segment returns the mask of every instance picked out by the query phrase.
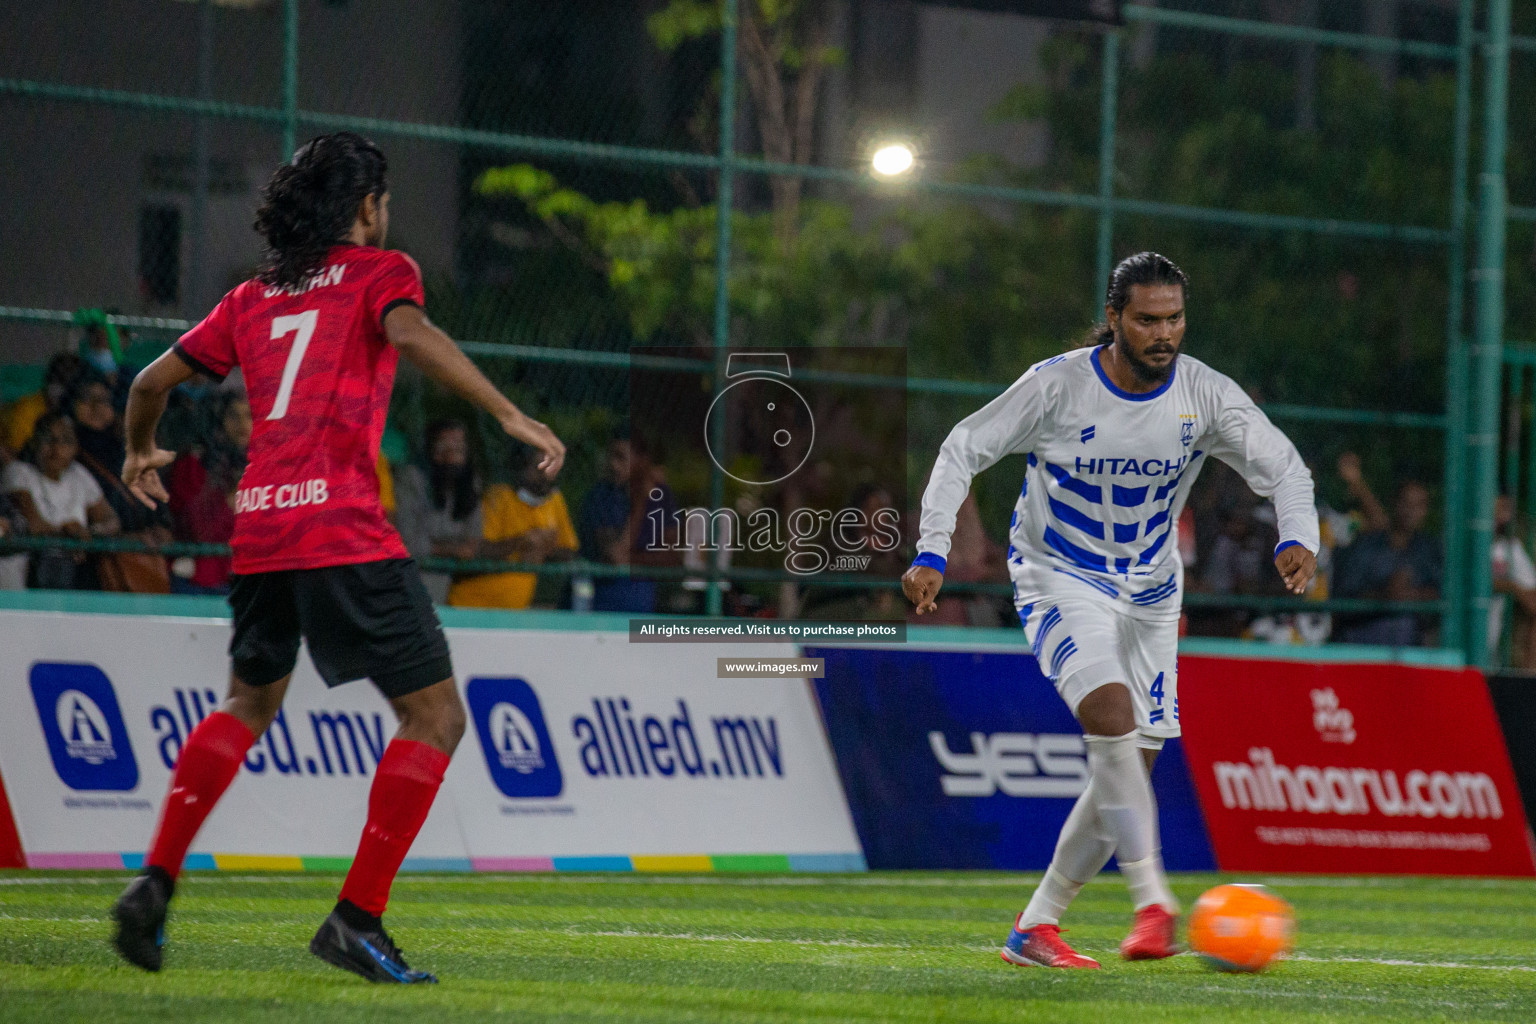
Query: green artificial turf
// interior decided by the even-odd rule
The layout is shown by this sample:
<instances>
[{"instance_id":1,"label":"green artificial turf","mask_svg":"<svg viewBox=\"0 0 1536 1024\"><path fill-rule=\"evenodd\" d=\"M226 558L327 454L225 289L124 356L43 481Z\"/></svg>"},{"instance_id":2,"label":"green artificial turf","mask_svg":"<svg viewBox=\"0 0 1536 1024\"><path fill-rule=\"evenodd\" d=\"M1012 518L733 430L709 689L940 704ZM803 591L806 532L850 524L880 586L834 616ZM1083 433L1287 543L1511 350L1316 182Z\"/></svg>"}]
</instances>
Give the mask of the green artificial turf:
<instances>
[{"instance_id":1,"label":"green artificial turf","mask_svg":"<svg viewBox=\"0 0 1536 1024\"><path fill-rule=\"evenodd\" d=\"M164 971L152 976L120 963L109 945L107 910L126 879L122 874L0 873L0 1021L10 1024L66 1021L264 1021L299 1022L606 1021L640 1022L923 1021L1070 1022L1431 1020L1536 1021L1536 884L1512 881L1378 878L1261 879L1294 903L1301 923L1296 958L1263 975L1222 975L1190 955L1153 963L1123 964L1113 953L1129 919L1129 902L1115 875L1089 885L1065 921L1068 941L1104 962L1103 971L1054 971L1005 965L996 952L1034 878L987 873L829 876L409 875L398 880L387 922L413 965L440 974L440 986L376 987L310 957L306 943L334 900L338 875L185 875L172 910ZM1175 876L1175 889L1186 905L1219 877Z\"/></svg>"}]
</instances>

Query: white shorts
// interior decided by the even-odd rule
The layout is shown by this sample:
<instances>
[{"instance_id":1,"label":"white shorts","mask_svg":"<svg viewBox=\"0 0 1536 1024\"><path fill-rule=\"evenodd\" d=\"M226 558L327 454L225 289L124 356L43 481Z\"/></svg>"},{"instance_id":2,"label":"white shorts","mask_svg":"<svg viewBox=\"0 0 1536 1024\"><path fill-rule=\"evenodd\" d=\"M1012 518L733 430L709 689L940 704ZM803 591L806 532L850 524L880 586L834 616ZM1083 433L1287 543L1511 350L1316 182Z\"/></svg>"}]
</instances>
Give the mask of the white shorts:
<instances>
[{"instance_id":1,"label":"white shorts","mask_svg":"<svg viewBox=\"0 0 1536 1024\"><path fill-rule=\"evenodd\" d=\"M1160 750L1165 739L1180 736L1177 678L1178 618L1154 620L1136 618L1103 601L1076 595L1020 593L1015 606L1042 673L1052 682L1075 716L1082 700L1095 689L1110 683L1122 683L1131 691L1138 734L1138 747Z\"/></svg>"}]
</instances>

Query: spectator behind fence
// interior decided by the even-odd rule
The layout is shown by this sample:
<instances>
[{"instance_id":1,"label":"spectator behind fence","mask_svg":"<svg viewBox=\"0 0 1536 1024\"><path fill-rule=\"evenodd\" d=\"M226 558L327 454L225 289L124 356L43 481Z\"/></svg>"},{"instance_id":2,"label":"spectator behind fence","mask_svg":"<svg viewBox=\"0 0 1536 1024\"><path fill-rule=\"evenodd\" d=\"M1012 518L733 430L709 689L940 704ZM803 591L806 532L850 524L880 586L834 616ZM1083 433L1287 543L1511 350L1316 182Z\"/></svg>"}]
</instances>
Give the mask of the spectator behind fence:
<instances>
[{"instance_id":1,"label":"spectator behind fence","mask_svg":"<svg viewBox=\"0 0 1536 1024\"><path fill-rule=\"evenodd\" d=\"M1275 596L1284 593L1270 567L1278 537L1271 508L1258 502L1246 489L1217 512L1218 532L1201 567L1200 581L1205 592L1225 596ZM1259 623L1259 636L1271 639L1277 627L1272 619L1241 608L1214 609L1202 617L1204 635L1252 638L1254 623Z\"/></svg>"},{"instance_id":2,"label":"spectator behind fence","mask_svg":"<svg viewBox=\"0 0 1536 1024\"><path fill-rule=\"evenodd\" d=\"M519 444L512 451L509 468L516 486L501 484L488 487L482 503L483 537L476 557L537 564L574 558L579 543L563 495L539 467L535 452ZM448 601L453 606L520 609L531 606L539 577L531 573L499 573L460 578L451 588Z\"/></svg>"},{"instance_id":3,"label":"spectator behind fence","mask_svg":"<svg viewBox=\"0 0 1536 1024\"><path fill-rule=\"evenodd\" d=\"M466 427L458 421L440 420L428 425L425 437L428 465L425 471L411 464L400 468L395 488L395 522L407 549L418 562L429 557L467 559L475 557L483 534L480 480L471 461ZM434 603L446 603L452 580L447 573L423 571L420 575Z\"/></svg>"},{"instance_id":4,"label":"spectator behind fence","mask_svg":"<svg viewBox=\"0 0 1536 1024\"><path fill-rule=\"evenodd\" d=\"M394 525L396 521L397 505L393 467L388 457L381 451L376 460L375 473L378 480L380 503L387 521Z\"/></svg>"},{"instance_id":5,"label":"spectator behind fence","mask_svg":"<svg viewBox=\"0 0 1536 1024\"><path fill-rule=\"evenodd\" d=\"M608 443L604 465L605 476L589 490L581 510L579 533L581 556L593 562L618 566L677 564L681 560L670 548L676 540L676 502L666 482L665 468L653 462L627 438L617 437ZM593 581L593 610L650 613L656 609L656 582L639 578L603 577ZM655 537L654 524L660 522L663 533Z\"/></svg>"},{"instance_id":6,"label":"spectator behind fence","mask_svg":"<svg viewBox=\"0 0 1536 1024\"><path fill-rule=\"evenodd\" d=\"M1291 643L1317 646L1329 641L1333 627L1333 617L1327 612L1287 612L1261 615L1251 622L1245 636L1274 643ZM1335 554L1340 547L1347 545L1354 535L1356 517L1338 511L1323 501L1318 501L1316 508L1319 521L1319 548L1316 553L1317 571L1304 596L1309 601L1320 602L1329 600ZM1340 459L1346 476L1350 465L1358 469L1358 458L1347 453ZM1309 461L1308 467L1316 481L1322 476ZM1261 511L1268 511L1268 506L1262 506Z\"/></svg>"},{"instance_id":7,"label":"spectator behind fence","mask_svg":"<svg viewBox=\"0 0 1536 1024\"><path fill-rule=\"evenodd\" d=\"M178 539L187 542L228 544L234 531L234 496L245 467L254 422L246 394L238 391L217 391L206 394L199 406L202 440L191 450L181 455L171 468L167 489ZM220 595L229 592L230 560L228 556L200 556L175 560L170 586L175 593Z\"/></svg>"},{"instance_id":8,"label":"spectator behind fence","mask_svg":"<svg viewBox=\"0 0 1536 1024\"><path fill-rule=\"evenodd\" d=\"M173 539L170 514L163 506L151 509L136 498L119 477L126 455L121 424L106 377L89 368L78 378L66 404L75 422L79 450L76 459L91 473L118 518L122 534L156 548ZM99 589L145 593L169 593L171 589L166 559L154 551L100 553L94 561Z\"/></svg>"},{"instance_id":9,"label":"spectator behind fence","mask_svg":"<svg viewBox=\"0 0 1536 1024\"><path fill-rule=\"evenodd\" d=\"M107 316L121 312L115 309L110 311L92 308L84 308L75 311L73 322L85 328L79 345L79 354L89 368L106 382L115 409L121 414L126 407L128 390L138 369L125 364L124 354L131 341L128 328L111 324Z\"/></svg>"},{"instance_id":10,"label":"spectator behind fence","mask_svg":"<svg viewBox=\"0 0 1536 1024\"><path fill-rule=\"evenodd\" d=\"M23 396L6 407L0 427L0 442L12 452L19 454L25 450L40 417L51 411L64 411L67 399L79 376L85 371L85 363L78 354L71 352L59 352L52 357L46 367L43 387L40 391Z\"/></svg>"},{"instance_id":11,"label":"spectator behind fence","mask_svg":"<svg viewBox=\"0 0 1536 1024\"><path fill-rule=\"evenodd\" d=\"M1532 627L1536 618L1536 567L1513 529L1515 507L1508 495L1499 495L1495 508L1495 535L1491 550L1493 586L1495 594L1489 613L1488 644L1491 651L1499 652L1507 610L1512 627L1509 666L1528 671L1536 668L1536 630Z\"/></svg>"},{"instance_id":12,"label":"spectator behind fence","mask_svg":"<svg viewBox=\"0 0 1536 1024\"><path fill-rule=\"evenodd\" d=\"M0 486L0 544L8 538L25 536L29 533L27 518ZM0 548L0 590L20 590L25 588L28 560L27 553L5 554Z\"/></svg>"},{"instance_id":13,"label":"spectator behind fence","mask_svg":"<svg viewBox=\"0 0 1536 1024\"><path fill-rule=\"evenodd\" d=\"M1429 491L1421 482L1409 480L1399 486L1389 518L1362 479L1350 487L1365 509L1366 528L1348 547L1339 552L1334 573L1334 596L1341 598L1399 601L1430 601L1438 597L1441 580L1441 558L1438 541L1422 530L1429 511ZM1425 630L1420 616L1409 613L1338 616L1337 639L1347 643L1410 646L1423 642ZM1377 526L1385 519L1385 528Z\"/></svg>"},{"instance_id":14,"label":"spectator behind fence","mask_svg":"<svg viewBox=\"0 0 1536 1024\"><path fill-rule=\"evenodd\" d=\"M59 411L45 412L37 421L24 459L11 462L0 476L0 490L5 490L26 518L32 536L88 540L93 536L116 535L120 525L95 478L76 461L78 445L73 421ZM85 552L54 549L31 554L28 586L45 589L73 589L88 578L82 567L86 561Z\"/></svg>"},{"instance_id":15,"label":"spectator behind fence","mask_svg":"<svg viewBox=\"0 0 1536 1024\"><path fill-rule=\"evenodd\" d=\"M945 574L946 582L969 583L1008 583L1006 547L986 534L973 489L963 501L958 511ZM998 611L999 601L980 594L952 592L947 599L938 602L937 610L919 618L914 608L907 608L905 612L908 622L920 622L925 625L998 626L1007 621ZM908 512L908 522L918 522L918 511ZM1005 606L1009 619L1013 615L1011 601Z\"/></svg>"},{"instance_id":16,"label":"spectator behind fence","mask_svg":"<svg viewBox=\"0 0 1536 1024\"><path fill-rule=\"evenodd\" d=\"M907 563L899 554L900 537L895 503L888 489L876 483L866 482L855 487L843 507L858 510L861 514L857 523L831 532L832 542L825 554L834 558L846 554L868 557L865 569L853 571L882 582L884 586L870 587L810 587L799 611L803 617L834 620L878 620L901 619L907 615L893 582L898 580ZM893 520L890 525L874 516L882 511ZM973 596L955 594L955 602L963 604Z\"/></svg>"}]
</instances>

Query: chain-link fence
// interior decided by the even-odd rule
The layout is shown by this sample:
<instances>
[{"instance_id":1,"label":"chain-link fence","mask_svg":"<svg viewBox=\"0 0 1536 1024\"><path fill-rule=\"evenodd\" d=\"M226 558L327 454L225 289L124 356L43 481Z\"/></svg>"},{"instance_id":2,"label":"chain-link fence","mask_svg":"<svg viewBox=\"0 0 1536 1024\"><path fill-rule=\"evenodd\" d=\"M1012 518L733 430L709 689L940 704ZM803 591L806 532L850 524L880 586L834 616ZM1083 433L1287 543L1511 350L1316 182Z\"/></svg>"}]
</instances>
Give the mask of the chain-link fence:
<instances>
[{"instance_id":1,"label":"chain-link fence","mask_svg":"<svg viewBox=\"0 0 1536 1024\"><path fill-rule=\"evenodd\" d=\"M391 158L392 245L411 251L425 270L429 312L517 402L558 429L573 452L561 485L574 518L603 475L606 440L628 432L634 350L695 349L702 389L726 387L713 353L729 348L898 346L906 351L907 504L912 506L947 429L1035 361L1078 343L1097 316L1111 261L1147 247L1171 255L1191 273L1189 351L1245 385L1312 463L1325 511L1351 512L1360 496L1334 469L1351 452L1384 506L1404 480L1427 484L1443 582L1395 610L1422 616L1420 639L1472 651L1487 638L1502 316L1504 123L1520 117L1536 93L1506 89L1508 52L1536 49L1510 28L1536 27L1536 3L1462 0L1169 0L1156 4L832 0L828 2L437 0L362 4L338 0L53 0L10 8L0 18L4 283L0 290L0 400L36 393L48 355L78 339L77 307L101 308L127 332L125 362L141 364L256 266L255 191L298 139L345 126L375 137ZM1188 603L1201 630L1296 635L1296 612L1360 614L1403 592L1293 604L1251 565L1265 527L1244 487L1213 471L1199 485L1181 534L1194 561ZM513 454L494 425L408 370L401 371L386 448L398 468L423 461L428 423L462 419L486 481L514 483ZM744 611L787 611L786 577L715 564L604 567L583 559L539 565L541 601L569 601L568 577L642 575L675 589L704 578L698 610L728 607L726 583L756 596ZM1002 538L1020 472L1008 462L976 481L980 542ZM997 571L962 580L968 622L1005 621L1008 587ZM1517 309L1529 288L1530 208L1510 207L1508 291ZM1521 486L1520 393L1510 388L1505 485ZM1507 142L1509 174L1532 196L1530 142L1518 134ZM881 175L872 156L911 154L913 168ZM889 576L824 581L891 591ZM1332 516L1340 548L1362 517ZM483 561L432 563L465 572L508 567ZM1474 159L1483 166L1480 204L1467 195Z\"/></svg>"}]
</instances>

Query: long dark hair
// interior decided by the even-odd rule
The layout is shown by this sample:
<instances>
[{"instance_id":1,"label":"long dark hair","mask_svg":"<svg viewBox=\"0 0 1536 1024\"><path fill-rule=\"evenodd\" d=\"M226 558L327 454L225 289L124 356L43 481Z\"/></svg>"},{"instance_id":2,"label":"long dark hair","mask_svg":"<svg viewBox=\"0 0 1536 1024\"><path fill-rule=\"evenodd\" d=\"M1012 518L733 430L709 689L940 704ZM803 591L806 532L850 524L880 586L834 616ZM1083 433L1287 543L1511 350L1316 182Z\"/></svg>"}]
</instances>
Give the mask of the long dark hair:
<instances>
[{"instance_id":1,"label":"long dark hair","mask_svg":"<svg viewBox=\"0 0 1536 1024\"><path fill-rule=\"evenodd\" d=\"M1129 300L1131 287L1137 285L1178 285L1187 296L1189 282L1185 272L1166 257L1148 250L1123 259L1111 273L1106 292L1106 304L1117 313L1122 313ZM1114 333L1106 321L1095 324L1085 339L1085 345L1096 346L1109 344L1114 341Z\"/></svg>"},{"instance_id":2,"label":"long dark hair","mask_svg":"<svg viewBox=\"0 0 1536 1024\"><path fill-rule=\"evenodd\" d=\"M431 451L438 437L447 431L456 430L464 433L468 440L468 431L464 423L451 419L441 419L430 422L424 432L428 459L429 497L434 508L441 510L447 510L454 521L463 521L480 505L481 487L479 477L475 470L472 456L462 467L450 470L431 461Z\"/></svg>"},{"instance_id":3,"label":"long dark hair","mask_svg":"<svg viewBox=\"0 0 1536 1024\"><path fill-rule=\"evenodd\" d=\"M207 473L207 483L224 494L236 489L247 465L249 450L236 444L224 427L224 419L231 406L238 402L249 402L245 391L218 391L206 399L202 407L204 446L202 460Z\"/></svg>"},{"instance_id":4,"label":"long dark hair","mask_svg":"<svg viewBox=\"0 0 1536 1024\"><path fill-rule=\"evenodd\" d=\"M295 287L321 268L329 248L343 241L355 221L359 206L368 195L382 196L386 189L387 161L380 149L359 134L344 131L316 137L298 149L291 162L278 167L263 189L253 228L266 239L258 280L280 287Z\"/></svg>"}]
</instances>

